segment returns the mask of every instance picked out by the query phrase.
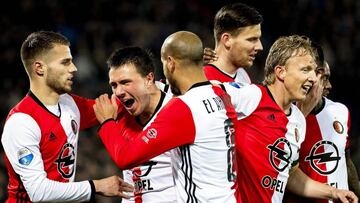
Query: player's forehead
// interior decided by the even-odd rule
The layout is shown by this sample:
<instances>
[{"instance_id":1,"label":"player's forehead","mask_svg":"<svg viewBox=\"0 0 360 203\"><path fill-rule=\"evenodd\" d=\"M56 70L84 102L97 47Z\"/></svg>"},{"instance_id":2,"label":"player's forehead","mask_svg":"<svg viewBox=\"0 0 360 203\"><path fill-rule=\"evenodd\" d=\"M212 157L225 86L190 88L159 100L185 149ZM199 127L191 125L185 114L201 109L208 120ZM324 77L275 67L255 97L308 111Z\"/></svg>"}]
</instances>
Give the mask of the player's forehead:
<instances>
[{"instance_id":1,"label":"player's forehead","mask_svg":"<svg viewBox=\"0 0 360 203\"><path fill-rule=\"evenodd\" d=\"M130 63L125 64L115 67L111 67L109 71L109 81L113 81L111 82L127 79L129 80L134 79L142 76L140 74L137 70L134 64Z\"/></svg>"},{"instance_id":2,"label":"player's forehead","mask_svg":"<svg viewBox=\"0 0 360 203\"><path fill-rule=\"evenodd\" d=\"M238 32L239 31L237 36L240 37L245 37L243 38L251 37L255 37L260 38L262 33L261 32L261 24L256 24L258 25L252 25L240 28L238 28Z\"/></svg>"},{"instance_id":3,"label":"player's forehead","mask_svg":"<svg viewBox=\"0 0 360 203\"><path fill-rule=\"evenodd\" d=\"M47 52L43 55L44 58L51 61L57 61L68 60L72 60L72 56L71 54L70 47L66 45L59 44L55 44L53 48L52 48Z\"/></svg>"},{"instance_id":4,"label":"player's forehead","mask_svg":"<svg viewBox=\"0 0 360 203\"><path fill-rule=\"evenodd\" d=\"M300 50L298 51L293 53L287 60L285 64L292 64L292 63L304 65L313 67L314 70L317 66L315 62L315 60L313 56L310 53L306 52L302 51L304 50Z\"/></svg>"}]
</instances>

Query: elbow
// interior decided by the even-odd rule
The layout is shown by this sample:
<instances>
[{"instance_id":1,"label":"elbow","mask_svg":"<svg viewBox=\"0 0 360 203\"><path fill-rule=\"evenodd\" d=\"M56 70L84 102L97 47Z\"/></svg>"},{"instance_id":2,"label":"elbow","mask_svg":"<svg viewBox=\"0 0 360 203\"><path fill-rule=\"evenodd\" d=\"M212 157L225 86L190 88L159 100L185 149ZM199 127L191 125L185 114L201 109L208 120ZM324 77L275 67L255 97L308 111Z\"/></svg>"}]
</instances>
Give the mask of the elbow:
<instances>
[{"instance_id":1,"label":"elbow","mask_svg":"<svg viewBox=\"0 0 360 203\"><path fill-rule=\"evenodd\" d=\"M44 192L44 188L43 188L45 184L44 185L44 180L37 181L31 180L33 181L28 181L28 183L24 183L24 186L31 202L39 202L48 201L46 198L46 193Z\"/></svg>"},{"instance_id":2,"label":"elbow","mask_svg":"<svg viewBox=\"0 0 360 203\"><path fill-rule=\"evenodd\" d=\"M39 202L44 201L43 198L42 199L40 195L42 194L37 194L36 190L33 191L29 190L28 189L27 193L31 202Z\"/></svg>"}]
</instances>

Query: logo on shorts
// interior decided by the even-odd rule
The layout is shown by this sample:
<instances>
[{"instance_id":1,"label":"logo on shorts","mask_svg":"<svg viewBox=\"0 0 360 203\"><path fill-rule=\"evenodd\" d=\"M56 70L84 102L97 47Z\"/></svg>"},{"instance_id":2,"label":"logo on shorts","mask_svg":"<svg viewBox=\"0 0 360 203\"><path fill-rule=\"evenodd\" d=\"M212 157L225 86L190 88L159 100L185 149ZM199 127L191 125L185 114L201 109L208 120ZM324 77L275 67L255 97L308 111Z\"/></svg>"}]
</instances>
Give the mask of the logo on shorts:
<instances>
[{"instance_id":1,"label":"logo on shorts","mask_svg":"<svg viewBox=\"0 0 360 203\"><path fill-rule=\"evenodd\" d=\"M332 142L324 140L321 140L315 144L312 148L309 155L305 157L305 161L309 161L312 168L320 174L323 175L328 175L332 173L337 169L339 161L342 158L339 156L339 152L337 146ZM327 162L336 162L331 169L330 167L329 169L329 165L326 165ZM323 152L324 150L325 149L329 152Z\"/></svg>"},{"instance_id":2,"label":"logo on shorts","mask_svg":"<svg viewBox=\"0 0 360 203\"><path fill-rule=\"evenodd\" d=\"M287 168L291 161L290 161L292 154L292 150L289 141L284 137L277 139L272 145L268 145L267 147L270 151L269 156L270 162L274 169L275 169L280 172L284 171Z\"/></svg>"},{"instance_id":3,"label":"logo on shorts","mask_svg":"<svg viewBox=\"0 0 360 203\"><path fill-rule=\"evenodd\" d=\"M75 120L71 120L71 127L74 134L78 134L77 133L78 126Z\"/></svg>"},{"instance_id":4,"label":"logo on shorts","mask_svg":"<svg viewBox=\"0 0 360 203\"><path fill-rule=\"evenodd\" d=\"M339 134L342 134L344 132L344 128L342 124L338 121L334 121L333 123L333 127L335 131Z\"/></svg>"},{"instance_id":5,"label":"logo on shorts","mask_svg":"<svg viewBox=\"0 0 360 203\"><path fill-rule=\"evenodd\" d=\"M56 162L58 171L61 173L62 177L66 178L70 178L73 174L74 172L75 154L74 146L73 145L69 143L65 143L62 148L62 149L58 158L55 162Z\"/></svg>"},{"instance_id":6,"label":"logo on shorts","mask_svg":"<svg viewBox=\"0 0 360 203\"><path fill-rule=\"evenodd\" d=\"M18 156L18 160L21 165L23 165L28 166L31 162L33 160L34 156L30 150L26 148L21 148L23 149L18 150L17 154Z\"/></svg>"}]
</instances>

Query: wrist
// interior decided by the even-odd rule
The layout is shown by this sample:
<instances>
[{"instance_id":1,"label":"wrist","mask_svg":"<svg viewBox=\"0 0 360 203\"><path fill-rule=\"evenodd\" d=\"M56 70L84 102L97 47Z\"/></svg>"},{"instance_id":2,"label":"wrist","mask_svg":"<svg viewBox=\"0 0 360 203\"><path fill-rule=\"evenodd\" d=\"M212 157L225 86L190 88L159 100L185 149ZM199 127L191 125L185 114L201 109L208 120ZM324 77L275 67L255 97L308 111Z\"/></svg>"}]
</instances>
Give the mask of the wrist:
<instances>
[{"instance_id":1,"label":"wrist","mask_svg":"<svg viewBox=\"0 0 360 203\"><path fill-rule=\"evenodd\" d=\"M95 198L96 190L95 185L93 180L89 180L89 182L91 190L91 194L89 202L95 202Z\"/></svg>"},{"instance_id":2,"label":"wrist","mask_svg":"<svg viewBox=\"0 0 360 203\"><path fill-rule=\"evenodd\" d=\"M336 190L338 190L334 187L329 186L330 188L330 197L327 198L330 200L338 199L336 197Z\"/></svg>"}]
</instances>

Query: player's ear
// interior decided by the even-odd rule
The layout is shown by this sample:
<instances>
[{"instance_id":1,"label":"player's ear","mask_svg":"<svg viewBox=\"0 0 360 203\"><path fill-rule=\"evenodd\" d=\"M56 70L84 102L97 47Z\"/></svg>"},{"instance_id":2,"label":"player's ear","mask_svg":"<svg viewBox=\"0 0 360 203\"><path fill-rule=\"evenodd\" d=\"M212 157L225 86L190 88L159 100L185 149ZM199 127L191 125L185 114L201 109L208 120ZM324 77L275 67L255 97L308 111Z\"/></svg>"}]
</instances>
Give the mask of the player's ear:
<instances>
[{"instance_id":1,"label":"player's ear","mask_svg":"<svg viewBox=\"0 0 360 203\"><path fill-rule=\"evenodd\" d=\"M228 49L231 47L232 41L231 34L226 32L224 32L221 36L220 40L222 43L223 45L224 43L225 48Z\"/></svg>"},{"instance_id":2,"label":"player's ear","mask_svg":"<svg viewBox=\"0 0 360 203\"><path fill-rule=\"evenodd\" d=\"M176 65L176 61L174 57L170 56L167 57L168 63L168 68L169 72L173 73L175 69Z\"/></svg>"},{"instance_id":3,"label":"player's ear","mask_svg":"<svg viewBox=\"0 0 360 203\"><path fill-rule=\"evenodd\" d=\"M34 63L34 67L35 71L34 69L35 74L39 76L43 76L45 71L44 68L45 70L45 64L41 61L35 61Z\"/></svg>"},{"instance_id":4,"label":"player's ear","mask_svg":"<svg viewBox=\"0 0 360 203\"><path fill-rule=\"evenodd\" d=\"M286 70L285 66L283 66L277 65L274 69L274 73L276 77L277 78L281 81L284 81L286 74Z\"/></svg>"},{"instance_id":5,"label":"player's ear","mask_svg":"<svg viewBox=\"0 0 360 203\"><path fill-rule=\"evenodd\" d=\"M155 80L154 74L155 73L151 72L147 74L146 77L146 81L147 85L151 85L154 84L154 78Z\"/></svg>"}]
</instances>

